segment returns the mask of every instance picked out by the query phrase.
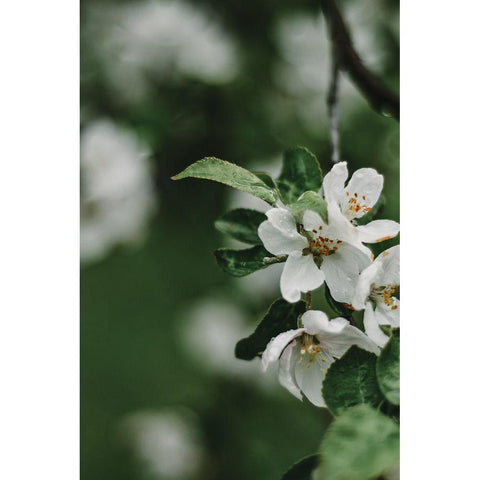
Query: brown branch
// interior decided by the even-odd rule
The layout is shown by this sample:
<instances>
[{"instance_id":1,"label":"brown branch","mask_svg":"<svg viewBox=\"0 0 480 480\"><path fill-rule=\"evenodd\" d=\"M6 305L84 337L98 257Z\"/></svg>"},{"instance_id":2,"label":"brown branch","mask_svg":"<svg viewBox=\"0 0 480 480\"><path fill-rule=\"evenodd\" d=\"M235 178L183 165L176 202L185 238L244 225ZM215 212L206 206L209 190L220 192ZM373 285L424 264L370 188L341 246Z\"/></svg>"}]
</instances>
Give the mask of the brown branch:
<instances>
[{"instance_id":1,"label":"brown branch","mask_svg":"<svg viewBox=\"0 0 480 480\"><path fill-rule=\"evenodd\" d=\"M350 35L335 0L321 0L322 9L327 22L330 38L339 67L349 75L351 79L366 98L374 109L383 114L388 114L398 120L400 108L398 95L387 88L379 78L367 69L354 49Z\"/></svg>"}]
</instances>

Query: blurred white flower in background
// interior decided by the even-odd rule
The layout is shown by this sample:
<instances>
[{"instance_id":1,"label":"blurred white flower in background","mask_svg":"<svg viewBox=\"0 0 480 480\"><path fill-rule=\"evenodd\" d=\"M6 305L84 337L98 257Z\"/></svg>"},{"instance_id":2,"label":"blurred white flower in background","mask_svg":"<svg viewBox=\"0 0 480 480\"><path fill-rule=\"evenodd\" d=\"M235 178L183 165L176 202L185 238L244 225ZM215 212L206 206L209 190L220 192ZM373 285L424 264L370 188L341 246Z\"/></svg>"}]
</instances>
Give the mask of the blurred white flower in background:
<instances>
[{"instance_id":1,"label":"blurred white flower in background","mask_svg":"<svg viewBox=\"0 0 480 480\"><path fill-rule=\"evenodd\" d=\"M91 15L87 33L100 40L95 45L95 49L105 69L112 87L126 100L142 100L149 92L151 79L167 79L170 83L180 77L190 77L212 84L222 84L230 82L239 71L237 50L232 40L214 18L203 10L183 1L150 0L132 4L109 6L98 6Z\"/></svg>"},{"instance_id":2,"label":"blurred white flower in background","mask_svg":"<svg viewBox=\"0 0 480 480\"><path fill-rule=\"evenodd\" d=\"M204 460L204 450L202 446L200 432L193 413L187 410L177 409L165 409L157 411L137 411L126 416L120 423L120 433L124 442L130 447L139 462L143 478L150 478L166 480L187 480L197 475L201 468Z\"/></svg>"},{"instance_id":3,"label":"blurred white flower in background","mask_svg":"<svg viewBox=\"0 0 480 480\"><path fill-rule=\"evenodd\" d=\"M141 144L133 132L119 127L109 120L104 119L91 122L82 130L81 139L81 236L80 248L82 261L91 261L101 259L117 244L136 245L144 238L149 219L155 207L155 192L148 161L150 153L147 147Z\"/></svg>"},{"instance_id":4,"label":"blurred white flower in background","mask_svg":"<svg viewBox=\"0 0 480 480\"><path fill-rule=\"evenodd\" d=\"M322 15L297 14L279 18L275 27L275 35L282 60L277 64L275 77L279 85L297 104L298 113L308 129L318 130L326 118L326 99L330 78L330 46L326 24ZM366 0L362 2L349 2L344 5L343 10L347 25L355 26L350 32L356 49L365 64L376 71L383 59L383 54L376 35L375 21L378 17L378 4L373 0ZM346 75L341 75L339 85L339 103L342 111L351 111L364 101ZM277 96L271 101L278 101Z\"/></svg>"},{"instance_id":5,"label":"blurred white flower in background","mask_svg":"<svg viewBox=\"0 0 480 480\"><path fill-rule=\"evenodd\" d=\"M234 353L236 343L243 338L252 334L255 328L254 324L248 322L245 314L232 303L228 303L220 296L213 295L199 301L191 307L185 316L185 321L181 329L182 344L187 354L205 369L218 375L250 381L265 392L279 391L275 376L273 373L266 378L263 376L260 359L248 361L237 359Z\"/></svg>"}]
</instances>

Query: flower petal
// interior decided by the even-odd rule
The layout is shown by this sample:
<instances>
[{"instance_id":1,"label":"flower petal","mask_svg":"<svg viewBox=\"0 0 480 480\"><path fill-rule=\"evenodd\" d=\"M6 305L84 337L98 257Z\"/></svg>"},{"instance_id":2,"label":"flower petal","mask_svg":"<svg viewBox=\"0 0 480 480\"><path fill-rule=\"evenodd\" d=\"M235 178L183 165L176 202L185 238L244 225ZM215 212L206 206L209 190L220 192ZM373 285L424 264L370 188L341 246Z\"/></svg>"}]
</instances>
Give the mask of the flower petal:
<instances>
[{"instance_id":1,"label":"flower petal","mask_svg":"<svg viewBox=\"0 0 480 480\"><path fill-rule=\"evenodd\" d=\"M288 256L280 281L280 286L283 298L290 302L295 302L299 300L301 296L301 292L306 292L318 288L324 281L325 277L322 271L316 265L311 254L303 256L300 252L294 252Z\"/></svg>"},{"instance_id":2,"label":"flower petal","mask_svg":"<svg viewBox=\"0 0 480 480\"><path fill-rule=\"evenodd\" d=\"M308 246L308 242L305 237L298 233L295 220L293 216L288 210L281 208L272 208L266 214L268 219L260 224L258 231L259 236L267 250L275 255L285 254L289 254L295 251L301 252L304 248Z\"/></svg>"},{"instance_id":3,"label":"flower petal","mask_svg":"<svg viewBox=\"0 0 480 480\"><path fill-rule=\"evenodd\" d=\"M311 335L315 335L320 334L326 331L330 332L332 327L329 320L327 315L323 311L315 310L308 310L303 314L301 319L307 333Z\"/></svg>"},{"instance_id":4,"label":"flower petal","mask_svg":"<svg viewBox=\"0 0 480 480\"><path fill-rule=\"evenodd\" d=\"M375 309L374 311L370 302L368 302L365 308L364 317L364 325L365 331L368 336L374 343L380 347L382 347L386 344L388 340L388 336L380 329L379 324L379 319Z\"/></svg>"},{"instance_id":5,"label":"flower petal","mask_svg":"<svg viewBox=\"0 0 480 480\"><path fill-rule=\"evenodd\" d=\"M363 226L358 226L356 229L359 234L359 238L361 242L370 243L376 243L387 240L394 237L398 234L400 230L400 226L397 222L390 220L375 220Z\"/></svg>"},{"instance_id":6,"label":"flower petal","mask_svg":"<svg viewBox=\"0 0 480 480\"><path fill-rule=\"evenodd\" d=\"M345 183L347 179L348 175L347 165L346 162L339 162L333 166L329 173L325 175L322 186L325 199L329 202L334 202L339 203L342 201L344 194Z\"/></svg>"},{"instance_id":7,"label":"flower petal","mask_svg":"<svg viewBox=\"0 0 480 480\"><path fill-rule=\"evenodd\" d=\"M339 302L351 304L353 301L356 287L359 279L359 275L371 262L371 258L359 249L347 243L342 243L335 254L325 257L321 266L321 270L325 275L325 280L334 299Z\"/></svg>"},{"instance_id":8,"label":"flower petal","mask_svg":"<svg viewBox=\"0 0 480 480\"><path fill-rule=\"evenodd\" d=\"M362 207L372 208L377 202L383 187L383 176L381 175L375 170L371 168L362 168L354 172L345 190L345 194L342 200L342 212L348 211L349 203L350 199L355 198ZM352 218L360 218L366 213L363 209L360 209Z\"/></svg>"},{"instance_id":9,"label":"flower petal","mask_svg":"<svg viewBox=\"0 0 480 480\"><path fill-rule=\"evenodd\" d=\"M386 250L379 255L375 261L381 263L382 268L380 272L376 281L377 285L400 285L400 246L397 245Z\"/></svg>"},{"instance_id":10,"label":"flower petal","mask_svg":"<svg viewBox=\"0 0 480 480\"><path fill-rule=\"evenodd\" d=\"M296 344L296 340L293 340L285 349L279 360L279 383L297 398L302 401L302 396L301 391L296 382L294 374L295 369L295 365L299 359L299 354L300 346Z\"/></svg>"},{"instance_id":11,"label":"flower petal","mask_svg":"<svg viewBox=\"0 0 480 480\"><path fill-rule=\"evenodd\" d=\"M269 364L278 360L282 352L289 343L298 336L299 336L306 330L303 328L285 331L281 333L275 337L269 342L264 351L262 357L262 365L264 370L266 370Z\"/></svg>"},{"instance_id":12,"label":"flower petal","mask_svg":"<svg viewBox=\"0 0 480 480\"><path fill-rule=\"evenodd\" d=\"M327 226L319 214L315 212L307 209L304 213L302 221L304 229L308 231L318 230L321 226L323 228L321 229L328 228Z\"/></svg>"},{"instance_id":13,"label":"flower petal","mask_svg":"<svg viewBox=\"0 0 480 480\"><path fill-rule=\"evenodd\" d=\"M320 345L321 351L325 351L335 358L340 358L351 346L355 345L367 351L378 354L379 350L374 342L369 338L360 330L352 325L344 318L339 317L329 321L329 328L316 336Z\"/></svg>"},{"instance_id":14,"label":"flower petal","mask_svg":"<svg viewBox=\"0 0 480 480\"><path fill-rule=\"evenodd\" d=\"M295 378L298 385L303 393L311 403L318 407L325 407L326 405L322 395L322 384L329 366L333 363L333 359L330 355L323 353L315 355L314 359L310 360L306 354L304 358L300 358L295 365Z\"/></svg>"}]
</instances>

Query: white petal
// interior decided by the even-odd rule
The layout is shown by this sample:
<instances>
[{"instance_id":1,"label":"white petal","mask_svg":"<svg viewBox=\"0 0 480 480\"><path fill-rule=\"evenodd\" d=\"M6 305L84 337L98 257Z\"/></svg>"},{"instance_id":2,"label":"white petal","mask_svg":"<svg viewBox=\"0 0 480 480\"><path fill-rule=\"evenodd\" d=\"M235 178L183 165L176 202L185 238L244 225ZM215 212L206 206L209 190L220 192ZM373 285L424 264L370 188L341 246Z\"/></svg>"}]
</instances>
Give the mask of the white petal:
<instances>
[{"instance_id":1,"label":"white petal","mask_svg":"<svg viewBox=\"0 0 480 480\"><path fill-rule=\"evenodd\" d=\"M325 257L321 266L321 269L325 275L325 280L334 299L339 302L351 304L354 299L355 290L358 282L360 273L371 263L371 259L364 252L353 246L346 243L342 243L335 254Z\"/></svg>"},{"instance_id":2,"label":"white petal","mask_svg":"<svg viewBox=\"0 0 480 480\"><path fill-rule=\"evenodd\" d=\"M305 230L309 231L318 230L322 227L322 229L327 228L327 226L319 214L310 210L304 211L302 222Z\"/></svg>"},{"instance_id":3,"label":"white petal","mask_svg":"<svg viewBox=\"0 0 480 480\"><path fill-rule=\"evenodd\" d=\"M306 333L312 335L316 335L326 331L330 331L331 326L328 317L324 312L316 310L307 310L302 316L302 322L305 328Z\"/></svg>"},{"instance_id":4,"label":"white petal","mask_svg":"<svg viewBox=\"0 0 480 480\"><path fill-rule=\"evenodd\" d=\"M294 341L286 347L279 361L279 383L297 398L302 401L302 396L301 391L296 382L294 375L295 365L299 358L300 353L299 352L300 346L296 344L296 340L292 340Z\"/></svg>"},{"instance_id":5,"label":"white petal","mask_svg":"<svg viewBox=\"0 0 480 480\"><path fill-rule=\"evenodd\" d=\"M364 317L364 325L365 331L368 336L373 342L380 347L382 347L386 344L388 340L388 336L380 329L379 324L378 317L372 307L372 303L368 302L365 308Z\"/></svg>"},{"instance_id":6,"label":"white petal","mask_svg":"<svg viewBox=\"0 0 480 480\"><path fill-rule=\"evenodd\" d=\"M285 331L281 333L275 337L269 342L264 351L262 357L262 365L264 370L266 370L269 364L278 360L282 352L285 348L293 339L302 334L306 330L303 328Z\"/></svg>"},{"instance_id":7,"label":"white petal","mask_svg":"<svg viewBox=\"0 0 480 480\"><path fill-rule=\"evenodd\" d=\"M351 346L355 345L367 351L377 354L380 353L374 342L370 339L360 330L352 325L344 318L339 317L329 321L330 325L328 330L324 331L316 336L319 341L321 350L329 353L336 358L340 358Z\"/></svg>"},{"instance_id":8,"label":"white petal","mask_svg":"<svg viewBox=\"0 0 480 480\"><path fill-rule=\"evenodd\" d=\"M370 295L372 286L381 275L383 271L382 264L378 260L379 256L373 263L366 268L360 273L355 292L352 304L355 310L360 310L364 309L369 295Z\"/></svg>"},{"instance_id":9,"label":"white petal","mask_svg":"<svg viewBox=\"0 0 480 480\"><path fill-rule=\"evenodd\" d=\"M327 354L323 353L321 354L317 354L314 359L310 362L307 354L304 358L300 358L295 365L295 378L298 385L303 393L308 399L312 403L316 406L321 407L325 407L326 405L323 399L322 392L322 386L326 372L333 361L333 358Z\"/></svg>"},{"instance_id":10,"label":"white petal","mask_svg":"<svg viewBox=\"0 0 480 480\"><path fill-rule=\"evenodd\" d=\"M344 189L348 174L347 166L346 162L339 162L333 166L329 173L325 175L322 186L324 195L326 200L338 203L342 201L344 195Z\"/></svg>"},{"instance_id":11,"label":"white petal","mask_svg":"<svg viewBox=\"0 0 480 480\"><path fill-rule=\"evenodd\" d=\"M349 195L344 195L342 203L342 211L347 212L350 198L355 198L359 205L372 208L378 200L383 187L383 176L381 175L375 170L371 168L362 168L354 172L345 190ZM355 213L354 218L361 218L366 212L361 209Z\"/></svg>"},{"instance_id":12,"label":"white petal","mask_svg":"<svg viewBox=\"0 0 480 480\"><path fill-rule=\"evenodd\" d=\"M325 278L323 273L316 265L311 254L303 256L301 253L296 252L289 255L282 273L280 284L282 295L288 302L295 302L299 300L301 296L301 292L305 292L313 290L323 284Z\"/></svg>"},{"instance_id":13,"label":"white petal","mask_svg":"<svg viewBox=\"0 0 480 480\"><path fill-rule=\"evenodd\" d=\"M374 263L379 262L382 268L377 277L375 280L376 285L400 285L400 247L397 245L386 250L378 256Z\"/></svg>"},{"instance_id":14,"label":"white petal","mask_svg":"<svg viewBox=\"0 0 480 480\"><path fill-rule=\"evenodd\" d=\"M379 325L388 325L392 327L399 327L400 313L400 302L397 298L393 298L394 302L393 305L397 308L393 309L383 304L384 303L377 304L377 308L375 310L375 314Z\"/></svg>"},{"instance_id":15,"label":"white petal","mask_svg":"<svg viewBox=\"0 0 480 480\"><path fill-rule=\"evenodd\" d=\"M355 229L358 231L360 241L366 243L375 243L387 240L394 237L398 234L400 230L400 226L397 222L390 220L375 220L363 226L359 226Z\"/></svg>"}]
</instances>

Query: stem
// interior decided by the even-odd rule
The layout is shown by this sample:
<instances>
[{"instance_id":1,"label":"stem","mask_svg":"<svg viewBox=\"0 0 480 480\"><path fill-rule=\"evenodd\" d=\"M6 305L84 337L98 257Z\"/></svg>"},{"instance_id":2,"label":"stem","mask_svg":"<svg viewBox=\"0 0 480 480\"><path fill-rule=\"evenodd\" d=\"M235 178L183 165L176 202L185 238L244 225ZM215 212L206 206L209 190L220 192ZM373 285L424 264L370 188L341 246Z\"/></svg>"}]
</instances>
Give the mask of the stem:
<instances>
[{"instance_id":1,"label":"stem","mask_svg":"<svg viewBox=\"0 0 480 480\"><path fill-rule=\"evenodd\" d=\"M306 294L306 309L307 311L311 309L312 297L311 291L307 291Z\"/></svg>"},{"instance_id":2,"label":"stem","mask_svg":"<svg viewBox=\"0 0 480 480\"><path fill-rule=\"evenodd\" d=\"M400 108L398 95L388 89L378 77L365 67L353 46L352 41L345 23L337 6L335 0L321 0L321 6L327 22L330 38L334 52L335 58L340 69L346 72L374 109L383 114L389 114L399 121Z\"/></svg>"},{"instance_id":3,"label":"stem","mask_svg":"<svg viewBox=\"0 0 480 480\"><path fill-rule=\"evenodd\" d=\"M278 263L281 263L286 261L288 256L286 255L278 255L280 256L270 257L264 257L263 260L264 265L270 265Z\"/></svg>"},{"instance_id":4,"label":"stem","mask_svg":"<svg viewBox=\"0 0 480 480\"><path fill-rule=\"evenodd\" d=\"M340 158L339 133L338 125L339 123L338 100L339 65L335 57L334 49L332 47L331 60L331 71L330 82L327 97L327 104L329 125L329 129L332 151L331 159L334 164L339 162Z\"/></svg>"}]
</instances>

